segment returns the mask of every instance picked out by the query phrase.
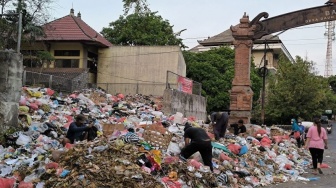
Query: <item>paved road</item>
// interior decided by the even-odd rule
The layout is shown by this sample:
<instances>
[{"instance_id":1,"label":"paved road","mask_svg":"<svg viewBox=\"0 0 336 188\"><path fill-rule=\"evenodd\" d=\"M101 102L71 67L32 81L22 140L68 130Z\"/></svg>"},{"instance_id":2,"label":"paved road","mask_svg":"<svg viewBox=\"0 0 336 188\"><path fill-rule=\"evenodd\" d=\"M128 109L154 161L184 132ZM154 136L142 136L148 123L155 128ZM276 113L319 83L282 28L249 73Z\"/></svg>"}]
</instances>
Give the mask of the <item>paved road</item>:
<instances>
[{"instance_id":1,"label":"paved road","mask_svg":"<svg viewBox=\"0 0 336 188\"><path fill-rule=\"evenodd\" d=\"M292 182L292 181L280 184L274 185L266 186L266 188L315 188L336 188L336 122L334 122L333 125L333 132L330 134L328 134L328 143L329 149L325 150L323 163L325 163L332 167L327 169L322 169L324 173L323 175L314 175L312 174L310 169L306 169L307 173L303 174L302 176L307 178L308 177L319 177L321 178L317 181L312 181L308 182L300 181Z\"/></svg>"}]
</instances>

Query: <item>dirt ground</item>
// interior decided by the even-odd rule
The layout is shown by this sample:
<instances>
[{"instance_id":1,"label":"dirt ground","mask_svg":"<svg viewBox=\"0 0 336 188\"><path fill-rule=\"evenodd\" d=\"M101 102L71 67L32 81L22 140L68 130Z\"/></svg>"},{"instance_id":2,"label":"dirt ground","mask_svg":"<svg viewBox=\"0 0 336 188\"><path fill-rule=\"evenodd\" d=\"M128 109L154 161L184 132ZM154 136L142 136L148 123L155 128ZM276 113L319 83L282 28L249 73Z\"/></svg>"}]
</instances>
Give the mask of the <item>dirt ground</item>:
<instances>
[{"instance_id":1,"label":"dirt ground","mask_svg":"<svg viewBox=\"0 0 336 188\"><path fill-rule=\"evenodd\" d=\"M320 177L320 179L316 181L308 181L310 182L304 181L297 181L295 182L291 181L284 183L267 186L265 187L268 188L319 188L336 188L336 154L335 150L331 150L327 149L329 150L325 150L323 163L329 164L328 165L332 168L324 168L321 170L325 173L321 175L314 175L310 172L312 172L311 168L306 170L307 173L303 174L302 176L307 178L310 177Z\"/></svg>"}]
</instances>

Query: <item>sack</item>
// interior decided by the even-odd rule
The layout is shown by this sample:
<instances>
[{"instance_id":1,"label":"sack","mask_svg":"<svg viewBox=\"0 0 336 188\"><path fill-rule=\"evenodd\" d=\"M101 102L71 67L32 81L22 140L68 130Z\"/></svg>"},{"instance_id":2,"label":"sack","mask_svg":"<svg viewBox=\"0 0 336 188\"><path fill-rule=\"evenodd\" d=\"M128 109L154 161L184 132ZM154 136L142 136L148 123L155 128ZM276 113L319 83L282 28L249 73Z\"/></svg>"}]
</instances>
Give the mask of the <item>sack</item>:
<instances>
[{"instance_id":1,"label":"sack","mask_svg":"<svg viewBox=\"0 0 336 188\"><path fill-rule=\"evenodd\" d=\"M294 138L296 139L300 138L300 132L299 131L295 131L294 134Z\"/></svg>"}]
</instances>

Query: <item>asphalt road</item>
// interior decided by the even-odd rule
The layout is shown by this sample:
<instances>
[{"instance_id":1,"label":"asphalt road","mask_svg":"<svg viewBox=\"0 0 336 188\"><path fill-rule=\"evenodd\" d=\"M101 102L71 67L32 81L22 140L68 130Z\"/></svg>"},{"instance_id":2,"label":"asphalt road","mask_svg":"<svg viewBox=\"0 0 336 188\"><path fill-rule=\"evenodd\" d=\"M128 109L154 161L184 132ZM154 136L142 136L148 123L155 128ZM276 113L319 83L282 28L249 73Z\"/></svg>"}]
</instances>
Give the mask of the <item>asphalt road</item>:
<instances>
[{"instance_id":1,"label":"asphalt road","mask_svg":"<svg viewBox=\"0 0 336 188\"><path fill-rule=\"evenodd\" d=\"M293 182L291 181L284 183L274 185L266 186L266 188L336 188L336 122L332 122L333 126L332 128L333 130L331 134L328 134L328 145L329 149L325 150L323 163L329 164L328 165L332 168L326 168L322 169L324 173L325 174L319 175L313 175L311 169L307 169L305 174L301 175L302 176L307 178L312 177L319 177L320 179L316 181L308 181L310 182L302 181L297 181Z\"/></svg>"}]
</instances>

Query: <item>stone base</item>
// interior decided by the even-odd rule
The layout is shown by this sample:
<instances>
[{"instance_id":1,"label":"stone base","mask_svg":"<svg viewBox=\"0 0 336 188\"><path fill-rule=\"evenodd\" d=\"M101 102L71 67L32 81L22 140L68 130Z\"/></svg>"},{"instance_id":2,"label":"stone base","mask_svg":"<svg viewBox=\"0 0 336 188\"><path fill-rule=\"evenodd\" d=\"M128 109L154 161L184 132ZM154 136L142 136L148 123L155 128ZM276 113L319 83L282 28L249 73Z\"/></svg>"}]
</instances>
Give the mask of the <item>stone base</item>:
<instances>
[{"instance_id":1,"label":"stone base","mask_svg":"<svg viewBox=\"0 0 336 188\"><path fill-rule=\"evenodd\" d=\"M230 110L229 123L230 124L238 123L238 120L242 119L244 122L244 124L249 124L250 122L251 116L251 112L249 111L238 111L232 110L231 112Z\"/></svg>"},{"instance_id":2,"label":"stone base","mask_svg":"<svg viewBox=\"0 0 336 188\"><path fill-rule=\"evenodd\" d=\"M241 119L246 123L250 123L251 115L252 104L253 96L253 92L250 86L233 86L231 91L230 94L230 116L229 123L237 123L239 119Z\"/></svg>"}]
</instances>

